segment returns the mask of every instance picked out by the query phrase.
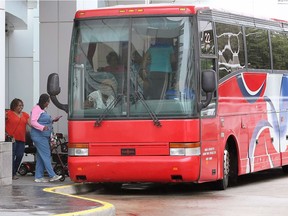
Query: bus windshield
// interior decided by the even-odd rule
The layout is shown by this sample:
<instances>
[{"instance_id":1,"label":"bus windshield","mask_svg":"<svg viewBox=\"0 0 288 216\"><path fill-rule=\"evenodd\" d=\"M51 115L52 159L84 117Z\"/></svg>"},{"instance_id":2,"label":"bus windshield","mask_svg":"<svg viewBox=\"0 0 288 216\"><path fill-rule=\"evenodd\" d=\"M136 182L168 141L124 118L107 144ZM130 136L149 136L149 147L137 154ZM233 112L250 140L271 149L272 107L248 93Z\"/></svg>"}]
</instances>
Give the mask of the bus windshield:
<instances>
[{"instance_id":1,"label":"bus windshield","mask_svg":"<svg viewBox=\"0 0 288 216\"><path fill-rule=\"evenodd\" d=\"M74 119L97 118L105 113L105 119L121 119L125 118L136 119L150 118L152 114L158 118L184 118L196 116L196 103L197 78L194 67L193 23L191 17L158 17L111 18L88 20L75 20L72 38L69 71L70 69L69 117Z\"/></svg>"}]
</instances>

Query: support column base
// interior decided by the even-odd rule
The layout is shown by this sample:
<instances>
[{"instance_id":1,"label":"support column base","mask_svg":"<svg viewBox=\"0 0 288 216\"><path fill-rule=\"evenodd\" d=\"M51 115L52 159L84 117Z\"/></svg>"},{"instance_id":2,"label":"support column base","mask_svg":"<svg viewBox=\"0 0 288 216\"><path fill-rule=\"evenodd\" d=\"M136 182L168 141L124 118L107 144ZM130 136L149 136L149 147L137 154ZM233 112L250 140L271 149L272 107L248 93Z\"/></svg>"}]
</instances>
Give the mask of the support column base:
<instances>
[{"instance_id":1,"label":"support column base","mask_svg":"<svg viewBox=\"0 0 288 216\"><path fill-rule=\"evenodd\" d=\"M0 142L0 186L3 185L11 185L12 183L12 143L10 142Z\"/></svg>"}]
</instances>

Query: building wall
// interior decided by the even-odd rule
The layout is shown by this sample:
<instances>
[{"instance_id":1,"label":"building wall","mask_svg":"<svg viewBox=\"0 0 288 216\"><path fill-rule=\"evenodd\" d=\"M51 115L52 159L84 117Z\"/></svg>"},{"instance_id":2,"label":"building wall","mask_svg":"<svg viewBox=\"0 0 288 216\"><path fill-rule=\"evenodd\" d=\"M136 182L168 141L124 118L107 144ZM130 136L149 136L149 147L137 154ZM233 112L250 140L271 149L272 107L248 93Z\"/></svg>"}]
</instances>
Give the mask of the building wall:
<instances>
[{"instance_id":1,"label":"building wall","mask_svg":"<svg viewBox=\"0 0 288 216\"><path fill-rule=\"evenodd\" d=\"M33 28L31 16L32 10L28 10L27 26L27 30L16 30L6 33L6 55L6 71L7 81L6 83L8 90L6 93L6 104L5 108L9 108L10 102L15 98L19 98L23 100L24 104L24 111L29 113L33 104L33 98L31 97L33 94L33 82L38 80L33 80Z\"/></svg>"},{"instance_id":2,"label":"building wall","mask_svg":"<svg viewBox=\"0 0 288 216\"><path fill-rule=\"evenodd\" d=\"M5 114L4 116L5 110L5 90L6 92L5 83L6 82L5 75L5 3L4 1L0 1L0 48L1 46L0 53L0 146L2 141L3 142L5 138Z\"/></svg>"},{"instance_id":3,"label":"building wall","mask_svg":"<svg viewBox=\"0 0 288 216\"><path fill-rule=\"evenodd\" d=\"M39 43L40 75L40 93L47 93L47 79L50 73L59 73L60 83L62 91L57 99L63 103L67 103L68 95L67 91L68 89L68 67L69 57L70 41L74 16L76 9L76 1L68 1L57 0L53 1L40 1L39 3L40 39ZM61 115L63 116L61 120L53 126L56 132L60 132L66 135L67 133L67 114L63 111L56 108L51 102L48 108L48 112L54 117Z\"/></svg>"}]
</instances>

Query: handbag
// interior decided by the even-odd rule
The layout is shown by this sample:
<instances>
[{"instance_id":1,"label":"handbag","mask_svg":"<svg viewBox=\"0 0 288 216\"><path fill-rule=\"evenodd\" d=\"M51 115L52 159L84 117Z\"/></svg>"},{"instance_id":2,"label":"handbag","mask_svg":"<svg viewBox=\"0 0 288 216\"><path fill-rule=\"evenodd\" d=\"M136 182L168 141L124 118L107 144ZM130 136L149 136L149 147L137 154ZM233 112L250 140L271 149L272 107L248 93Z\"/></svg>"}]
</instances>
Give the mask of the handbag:
<instances>
[{"instance_id":1,"label":"handbag","mask_svg":"<svg viewBox=\"0 0 288 216\"><path fill-rule=\"evenodd\" d=\"M6 134L5 138L5 142L13 142L11 143L15 142L15 141L14 137L10 136Z\"/></svg>"}]
</instances>

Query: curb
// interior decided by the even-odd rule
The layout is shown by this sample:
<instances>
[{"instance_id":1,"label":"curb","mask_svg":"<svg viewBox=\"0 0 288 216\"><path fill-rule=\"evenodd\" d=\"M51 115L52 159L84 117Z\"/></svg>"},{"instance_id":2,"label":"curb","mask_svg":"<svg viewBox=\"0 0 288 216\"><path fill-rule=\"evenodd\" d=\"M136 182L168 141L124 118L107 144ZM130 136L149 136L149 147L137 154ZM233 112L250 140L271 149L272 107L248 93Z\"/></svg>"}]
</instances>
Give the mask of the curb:
<instances>
[{"instance_id":1,"label":"curb","mask_svg":"<svg viewBox=\"0 0 288 216\"><path fill-rule=\"evenodd\" d=\"M110 203L88 198L82 197L76 194L81 194L93 191L98 185L99 184L91 183L81 183L79 184L75 184L71 185L61 186L49 188L44 188L43 191L56 194L67 196L75 198L93 202L94 202L101 205L100 206L87 210L86 210L75 212L60 214L56 214L54 215L61 216L74 216L78 215L81 216L86 215L91 216L89 215L98 216L115 216L116 212L114 205L110 204Z\"/></svg>"}]
</instances>

